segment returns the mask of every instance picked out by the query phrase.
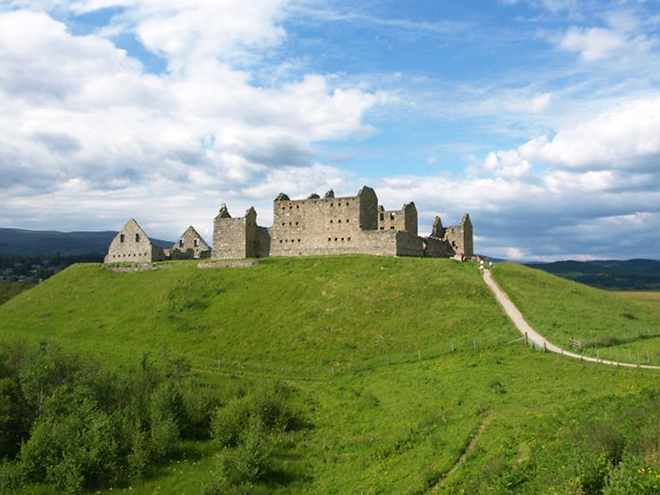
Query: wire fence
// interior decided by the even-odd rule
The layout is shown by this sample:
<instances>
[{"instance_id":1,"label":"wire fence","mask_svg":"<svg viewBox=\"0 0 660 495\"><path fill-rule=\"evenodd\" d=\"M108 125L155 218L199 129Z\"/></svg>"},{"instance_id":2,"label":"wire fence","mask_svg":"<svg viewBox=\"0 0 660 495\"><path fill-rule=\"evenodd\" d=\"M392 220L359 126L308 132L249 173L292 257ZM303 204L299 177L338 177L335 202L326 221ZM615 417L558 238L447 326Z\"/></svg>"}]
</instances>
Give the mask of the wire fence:
<instances>
[{"instance_id":1,"label":"wire fence","mask_svg":"<svg viewBox=\"0 0 660 495\"><path fill-rule=\"evenodd\" d=\"M420 348L403 352L384 353L378 356L333 361L326 360L306 365L301 363L289 364L284 356L281 360L272 359L268 360L229 358L223 355L202 355L197 353L181 352L168 346L158 349L137 346L131 343L123 344L94 342L84 339L43 334L21 334L4 332L3 336L10 339L23 341L30 344L53 343L60 347L103 356L107 360L119 362L133 361L138 362L145 354L163 362L183 360L196 370L227 375L265 375L294 380L326 380L334 377L353 375L382 368L434 360L451 355L475 355L487 350L494 350L518 344L527 345L539 351L546 350L541 346L537 346L523 337L501 336L445 341L433 348ZM561 348L567 351L598 359L641 364L660 365L660 351L624 349L602 344L603 338L597 340L579 339L572 337ZM635 333L636 338L622 338L614 346L659 337L660 332L645 329Z\"/></svg>"},{"instance_id":2,"label":"wire fence","mask_svg":"<svg viewBox=\"0 0 660 495\"><path fill-rule=\"evenodd\" d=\"M299 363L288 365L285 356L280 360L268 360L228 358L222 355L214 356L178 351L168 346L158 349L142 347L132 344L100 343L87 340L61 336L11 333L3 333L4 337L34 345L45 343L51 343L67 349L103 356L105 360L115 361L121 363L129 361L137 362L146 354L155 359L165 362L182 359L196 370L229 375L262 375L275 376L286 379L307 380L320 380L347 375L352 375L381 368L429 361L452 355L476 355L482 352L524 342L524 338L516 338L497 336L489 338L447 341L433 348L420 348L414 351L385 353L378 356L340 360L326 360L307 365Z\"/></svg>"}]
</instances>

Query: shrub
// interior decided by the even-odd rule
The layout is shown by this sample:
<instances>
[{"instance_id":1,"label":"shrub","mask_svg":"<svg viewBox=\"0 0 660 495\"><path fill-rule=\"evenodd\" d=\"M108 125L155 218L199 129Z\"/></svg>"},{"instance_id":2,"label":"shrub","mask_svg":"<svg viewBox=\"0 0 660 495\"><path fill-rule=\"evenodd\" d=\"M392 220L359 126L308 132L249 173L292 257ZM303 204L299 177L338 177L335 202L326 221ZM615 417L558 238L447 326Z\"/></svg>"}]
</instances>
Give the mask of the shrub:
<instances>
[{"instance_id":1,"label":"shrub","mask_svg":"<svg viewBox=\"0 0 660 495\"><path fill-rule=\"evenodd\" d=\"M251 393L241 398L235 399L226 406L218 409L212 420L211 429L212 436L219 446L236 446L240 436L247 428L251 420L256 420L264 426L264 428L285 431L293 430L302 426L302 418L299 412L291 408L286 399L289 392L284 386L278 383L261 386Z\"/></svg>"},{"instance_id":2,"label":"shrub","mask_svg":"<svg viewBox=\"0 0 660 495\"><path fill-rule=\"evenodd\" d=\"M45 404L46 413L36 421L28 441L21 447L20 460L29 481L52 483L57 489L70 493L80 492L84 487L91 487L115 479L118 453L114 433L109 416L98 409L94 403L88 399L76 400L71 396L72 402L70 411L62 411L58 408L51 407L49 403ZM56 396L52 402L58 402Z\"/></svg>"}]
</instances>

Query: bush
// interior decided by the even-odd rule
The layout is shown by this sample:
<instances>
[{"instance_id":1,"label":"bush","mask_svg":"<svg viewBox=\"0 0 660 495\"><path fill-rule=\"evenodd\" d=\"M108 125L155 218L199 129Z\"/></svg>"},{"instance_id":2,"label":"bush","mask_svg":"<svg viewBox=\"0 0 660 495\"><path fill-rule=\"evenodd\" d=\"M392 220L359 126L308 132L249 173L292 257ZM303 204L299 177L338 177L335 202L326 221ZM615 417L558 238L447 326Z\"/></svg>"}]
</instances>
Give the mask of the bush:
<instances>
[{"instance_id":1,"label":"bush","mask_svg":"<svg viewBox=\"0 0 660 495\"><path fill-rule=\"evenodd\" d=\"M252 420L259 422L264 428L285 431L297 429L303 424L300 413L292 409L287 402L288 391L280 383L264 385L244 397L233 400L226 406L218 409L212 420L211 433L214 440L222 447L237 445L241 434L245 431Z\"/></svg>"},{"instance_id":2,"label":"bush","mask_svg":"<svg viewBox=\"0 0 660 495\"><path fill-rule=\"evenodd\" d=\"M46 414L39 418L35 424L29 440L21 447L20 459L29 481L52 483L58 490L70 493L80 492L83 488L92 486L115 479L118 456L118 451L115 436L109 416L98 409L94 403L87 399L81 401L73 400L70 411L63 412L58 408L53 408L49 402L45 404ZM51 402L58 402L59 397L54 397Z\"/></svg>"},{"instance_id":3,"label":"bush","mask_svg":"<svg viewBox=\"0 0 660 495\"><path fill-rule=\"evenodd\" d=\"M214 474L212 480L202 492L206 495L210 495L230 493L237 494L252 493L254 484L267 478L272 461L272 443L264 426L258 419L251 419L248 427L241 433L238 445L235 449L224 449L221 455L217 470Z\"/></svg>"}]
</instances>

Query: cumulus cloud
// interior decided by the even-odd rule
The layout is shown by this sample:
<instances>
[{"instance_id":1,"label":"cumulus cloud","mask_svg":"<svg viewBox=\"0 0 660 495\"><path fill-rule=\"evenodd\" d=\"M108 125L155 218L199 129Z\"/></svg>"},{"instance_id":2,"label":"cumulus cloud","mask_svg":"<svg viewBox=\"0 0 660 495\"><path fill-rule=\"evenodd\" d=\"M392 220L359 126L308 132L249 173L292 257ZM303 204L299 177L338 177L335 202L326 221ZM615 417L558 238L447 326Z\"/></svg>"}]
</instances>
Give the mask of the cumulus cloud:
<instances>
[{"instance_id":1,"label":"cumulus cloud","mask_svg":"<svg viewBox=\"0 0 660 495\"><path fill-rule=\"evenodd\" d=\"M657 170L660 159L660 96L626 102L585 122L558 131L552 139L542 136L531 140L516 149L496 152L495 157L488 155L484 167L494 172L503 166L514 167L523 167L529 162L546 165L562 169L587 170Z\"/></svg>"},{"instance_id":2,"label":"cumulus cloud","mask_svg":"<svg viewBox=\"0 0 660 495\"><path fill-rule=\"evenodd\" d=\"M181 191L201 178L225 191L239 189L267 179L272 168L314 168L314 142L368 136L373 128L363 123L364 114L385 97L359 88L334 86L335 78L314 74L283 84L268 86L253 85L250 73L233 67L222 55L231 50L261 49L267 45L277 45L283 33L276 23L284 2L265 0L254 4L247 13L239 2L190 2L183 6L176 1L100 1L56 3L78 13L113 6L125 7L118 22L128 24L144 37L146 46L165 55L179 69L160 74L148 74L140 63L100 34L73 36L64 25L44 12L17 10L0 13L0 106L4 109L0 127L0 189L21 188L22 193L38 196L45 192L54 193L74 179L97 191L125 189L149 183L152 195L167 197L177 188L158 189L161 180L178 183ZM166 43L170 36L180 40L181 46ZM297 174L291 171L290 178L295 183Z\"/></svg>"}]
</instances>

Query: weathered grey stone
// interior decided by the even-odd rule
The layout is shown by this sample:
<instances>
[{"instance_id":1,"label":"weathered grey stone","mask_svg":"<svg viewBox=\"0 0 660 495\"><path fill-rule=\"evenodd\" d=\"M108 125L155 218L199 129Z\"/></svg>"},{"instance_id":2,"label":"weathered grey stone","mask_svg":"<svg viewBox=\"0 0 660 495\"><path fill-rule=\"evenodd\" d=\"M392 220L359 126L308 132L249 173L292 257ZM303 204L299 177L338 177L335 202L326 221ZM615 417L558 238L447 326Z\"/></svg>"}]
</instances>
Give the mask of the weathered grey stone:
<instances>
[{"instance_id":1,"label":"weathered grey stone","mask_svg":"<svg viewBox=\"0 0 660 495\"><path fill-rule=\"evenodd\" d=\"M191 226L190 226L173 245L169 250L169 259L197 259L210 258L211 254L211 249L198 232ZM221 207L220 214L221 216L223 212ZM224 211L228 214L225 206Z\"/></svg>"},{"instance_id":2,"label":"weathered grey stone","mask_svg":"<svg viewBox=\"0 0 660 495\"><path fill-rule=\"evenodd\" d=\"M453 227L451 242L444 238L444 230L439 222L432 234L443 233L441 238L430 237L424 238L417 236L418 225L417 210L413 202L404 205L402 209L389 211L378 205L378 199L373 189L365 186L354 197L336 197L331 189L323 199L314 194L303 200L293 200L281 193L274 202L273 225L267 229L256 226L256 213L247 216L230 225L228 221L220 222L216 217L213 258L238 258L246 256L295 256L361 253L394 256L422 256L449 257L457 254L453 245L466 249L471 245L471 226L464 222L460 227ZM256 231L252 230L249 224L253 218ZM466 251L466 256L473 253Z\"/></svg>"},{"instance_id":3,"label":"weathered grey stone","mask_svg":"<svg viewBox=\"0 0 660 495\"><path fill-rule=\"evenodd\" d=\"M462 254L468 257L473 256L473 228L468 214L464 215L460 226L443 227L440 218L436 216L430 237L418 236L418 216L414 202L405 204L401 210L386 210L379 205L375 190L364 185L356 196L336 198L332 189L321 199L316 193L303 200L293 200L281 192L274 201L273 225L269 228L257 226L257 214L253 207L247 210L244 217L232 218L224 203L214 221L213 247L212 251L193 227L189 227L175 244L168 251L154 246L134 220L129 221L113 241L105 259L106 263L129 262L147 263L167 259L198 258L211 257L215 259L241 259L274 256L297 256L360 253L390 256L413 256L450 257ZM209 266L235 266L224 263Z\"/></svg>"},{"instance_id":4,"label":"weathered grey stone","mask_svg":"<svg viewBox=\"0 0 660 495\"><path fill-rule=\"evenodd\" d=\"M166 256L162 248L153 244L147 235L134 219L130 219L123 227L111 242L107 254L104 259L104 263L120 263L129 262L148 263L165 260Z\"/></svg>"}]
</instances>

